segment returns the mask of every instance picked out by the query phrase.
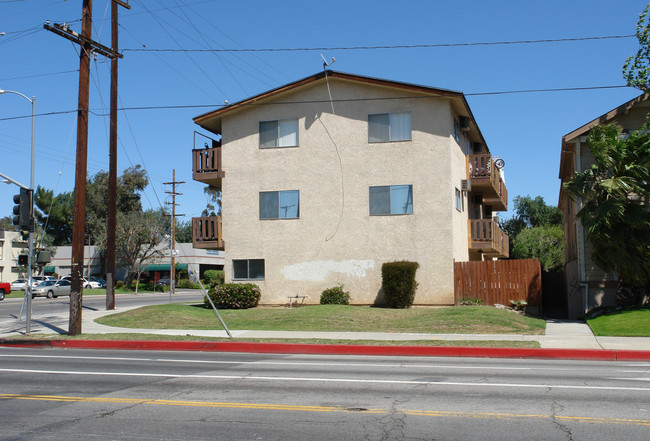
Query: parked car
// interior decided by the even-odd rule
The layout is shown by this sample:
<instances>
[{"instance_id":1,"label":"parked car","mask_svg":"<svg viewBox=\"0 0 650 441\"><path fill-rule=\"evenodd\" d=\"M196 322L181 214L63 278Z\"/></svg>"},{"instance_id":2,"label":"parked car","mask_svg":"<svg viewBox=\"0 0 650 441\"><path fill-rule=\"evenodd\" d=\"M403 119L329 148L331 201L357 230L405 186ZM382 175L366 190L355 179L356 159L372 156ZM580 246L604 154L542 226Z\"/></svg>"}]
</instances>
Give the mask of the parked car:
<instances>
[{"instance_id":1,"label":"parked car","mask_svg":"<svg viewBox=\"0 0 650 441\"><path fill-rule=\"evenodd\" d=\"M38 285L32 288L32 298L39 296L44 296L48 298L56 298L59 296L70 296L71 290L71 285L70 281L66 280L47 280L42 282Z\"/></svg>"},{"instance_id":2,"label":"parked car","mask_svg":"<svg viewBox=\"0 0 650 441\"><path fill-rule=\"evenodd\" d=\"M7 282L0 282L0 301L3 300L4 300L5 295L10 293L11 291L11 284Z\"/></svg>"},{"instance_id":3,"label":"parked car","mask_svg":"<svg viewBox=\"0 0 650 441\"><path fill-rule=\"evenodd\" d=\"M107 281L99 277L91 276L88 278L90 282L95 282L99 284L100 286L100 288L105 289L107 285Z\"/></svg>"},{"instance_id":4,"label":"parked car","mask_svg":"<svg viewBox=\"0 0 650 441\"><path fill-rule=\"evenodd\" d=\"M45 281L51 280L56 281L57 279L51 276L32 276L32 287L38 286L40 284Z\"/></svg>"},{"instance_id":5,"label":"parked car","mask_svg":"<svg viewBox=\"0 0 650 441\"><path fill-rule=\"evenodd\" d=\"M168 278L161 278L157 283L156 281L156 286L170 286L170 279Z\"/></svg>"},{"instance_id":6,"label":"parked car","mask_svg":"<svg viewBox=\"0 0 650 441\"><path fill-rule=\"evenodd\" d=\"M22 279L18 279L13 282L11 282L11 289L14 290L23 290L27 287L27 279L20 278Z\"/></svg>"},{"instance_id":7,"label":"parked car","mask_svg":"<svg viewBox=\"0 0 650 441\"><path fill-rule=\"evenodd\" d=\"M97 289L102 288L101 284L98 282L87 279L83 277L82 278L82 285L84 289ZM66 280L70 282L71 282L71 276L66 276L59 279L62 280Z\"/></svg>"}]
</instances>

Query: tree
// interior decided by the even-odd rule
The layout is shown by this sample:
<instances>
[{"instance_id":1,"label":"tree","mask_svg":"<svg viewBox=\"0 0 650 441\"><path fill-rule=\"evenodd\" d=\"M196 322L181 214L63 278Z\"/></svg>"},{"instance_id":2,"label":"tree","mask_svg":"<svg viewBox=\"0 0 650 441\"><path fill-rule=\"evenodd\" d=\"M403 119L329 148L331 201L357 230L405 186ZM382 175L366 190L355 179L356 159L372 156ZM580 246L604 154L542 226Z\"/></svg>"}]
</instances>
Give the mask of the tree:
<instances>
[{"instance_id":1,"label":"tree","mask_svg":"<svg viewBox=\"0 0 650 441\"><path fill-rule=\"evenodd\" d=\"M528 196L516 196L514 200L515 214L512 218L501 222L501 227L510 238L510 257L519 259L532 258L538 258L545 271L553 271L562 269L564 261L563 224L563 214L557 207L547 205L541 195L534 198Z\"/></svg>"},{"instance_id":2,"label":"tree","mask_svg":"<svg viewBox=\"0 0 650 441\"><path fill-rule=\"evenodd\" d=\"M204 188L204 194L206 195L207 203L207 207L202 211L202 216L216 216L220 215L222 207L221 204L221 191L213 186L209 185Z\"/></svg>"},{"instance_id":3,"label":"tree","mask_svg":"<svg viewBox=\"0 0 650 441\"><path fill-rule=\"evenodd\" d=\"M131 287L131 283L136 277L136 292L142 272L146 269L146 264L155 258L163 256L163 252L160 246L164 239L165 227L165 221L160 211L149 210L145 212L133 211L127 214L118 213L116 231L116 250L117 258L121 265L127 269L127 274L125 282L127 288Z\"/></svg>"},{"instance_id":4,"label":"tree","mask_svg":"<svg viewBox=\"0 0 650 441\"><path fill-rule=\"evenodd\" d=\"M54 192L38 185L34 198L35 204L37 209L35 213L36 220L43 226L47 233L53 237L55 245L67 245L71 243L74 206L73 192L65 192L54 196ZM92 241L101 248L105 246L108 197L108 172L101 171L87 179L86 202L86 220L85 224L86 232L92 237ZM135 211L142 211L141 201L141 193L148 184L146 173L139 164L124 170L122 175L118 177L117 186L117 211L126 214Z\"/></svg>"},{"instance_id":5,"label":"tree","mask_svg":"<svg viewBox=\"0 0 650 441\"><path fill-rule=\"evenodd\" d=\"M557 271L562 269L564 260L564 234L563 227L558 225L547 225L524 229L514 238L512 250L513 257L521 259L538 258L544 271Z\"/></svg>"},{"instance_id":6,"label":"tree","mask_svg":"<svg viewBox=\"0 0 650 441\"><path fill-rule=\"evenodd\" d=\"M648 17L648 13L650 8L650 3L642 12L637 23L636 36L639 43L639 49L636 55L628 57L623 67L623 76L628 86L637 88L644 91L648 91L650 87L650 21Z\"/></svg>"},{"instance_id":7,"label":"tree","mask_svg":"<svg viewBox=\"0 0 650 441\"><path fill-rule=\"evenodd\" d=\"M615 123L593 127L586 139L596 162L589 169L577 174L563 186L570 196L582 199L583 206L576 215L587 231L589 240L593 247L592 256L594 263L604 271L615 271L618 275L617 304L622 306L636 301L642 287L650 278L650 170L650 124L647 120L638 130L626 137L622 136L622 128Z\"/></svg>"},{"instance_id":8,"label":"tree","mask_svg":"<svg viewBox=\"0 0 650 441\"><path fill-rule=\"evenodd\" d=\"M186 221L177 221L175 234L176 238L176 242L181 243L192 243L192 223L191 219Z\"/></svg>"},{"instance_id":9,"label":"tree","mask_svg":"<svg viewBox=\"0 0 650 441\"><path fill-rule=\"evenodd\" d=\"M12 216L6 216L2 218L0 218L0 230L11 231L17 231L14 225L13 224Z\"/></svg>"},{"instance_id":10,"label":"tree","mask_svg":"<svg viewBox=\"0 0 650 441\"><path fill-rule=\"evenodd\" d=\"M49 190L39 185L34 194L34 201L36 209L34 214L36 219L40 224L48 235L52 236L54 245L67 245L71 243L72 236L73 214L73 208L74 200L71 192L67 192L61 193L55 196L53 190Z\"/></svg>"}]
</instances>

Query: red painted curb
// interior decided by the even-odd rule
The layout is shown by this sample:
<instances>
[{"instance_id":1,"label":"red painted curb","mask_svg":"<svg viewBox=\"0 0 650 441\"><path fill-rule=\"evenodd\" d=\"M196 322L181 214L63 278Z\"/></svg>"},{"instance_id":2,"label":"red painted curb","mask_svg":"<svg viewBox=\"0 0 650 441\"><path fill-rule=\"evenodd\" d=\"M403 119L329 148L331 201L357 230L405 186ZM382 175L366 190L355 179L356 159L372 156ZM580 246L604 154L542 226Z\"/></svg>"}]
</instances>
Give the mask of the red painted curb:
<instances>
[{"instance_id":1,"label":"red painted curb","mask_svg":"<svg viewBox=\"0 0 650 441\"><path fill-rule=\"evenodd\" d=\"M260 343L246 342L203 342L169 341L149 341L127 340L121 341L99 340L38 340L0 339L0 346L21 347L46 347L92 349L141 350L194 351L300 354L359 355L456 357L499 358L521 358L628 361L650 361L650 351L573 349L458 347L396 346L343 345L321 344Z\"/></svg>"}]
</instances>

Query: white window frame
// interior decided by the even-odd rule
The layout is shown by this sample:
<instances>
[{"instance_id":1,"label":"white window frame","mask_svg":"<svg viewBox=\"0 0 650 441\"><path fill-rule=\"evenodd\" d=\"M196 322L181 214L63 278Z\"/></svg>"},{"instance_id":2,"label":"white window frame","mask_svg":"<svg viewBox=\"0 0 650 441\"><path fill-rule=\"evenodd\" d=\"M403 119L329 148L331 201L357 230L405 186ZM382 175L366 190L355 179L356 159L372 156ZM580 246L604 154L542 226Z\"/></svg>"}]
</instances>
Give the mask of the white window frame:
<instances>
[{"instance_id":1,"label":"white window frame","mask_svg":"<svg viewBox=\"0 0 650 441\"><path fill-rule=\"evenodd\" d=\"M403 112L396 112L386 113L368 114L368 143L376 143L397 142L412 141L412 115L410 111ZM377 121L371 121L372 117L388 117L388 139L374 139L376 138L371 131L372 124L378 124ZM397 126L399 118L407 116L408 114L408 130L402 130L409 133L407 134L409 135L399 136L400 131ZM374 135L378 135L376 132Z\"/></svg>"},{"instance_id":2,"label":"white window frame","mask_svg":"<svg viewBox=\"0 0 650 441\"><path fill-rule=\"evenodd\" d=\"M299 147L299 119L287 119L283 120L259 121L259 149L273 148ZM266 125L270 133L273 129L275 125L275 136L270 142L263 142L263 125Z\"/></svg>"},{"instance_id":3,"label":"white window frame","mask_svg":"<svg viewBox=\"0 0 650 441\"><path fill-rule=\"evenodd\" d=\"M455 188L455 203L457 211L462 212L464 211L464 200L462 192L457 188Z\"/></svg>"}]
</instances>

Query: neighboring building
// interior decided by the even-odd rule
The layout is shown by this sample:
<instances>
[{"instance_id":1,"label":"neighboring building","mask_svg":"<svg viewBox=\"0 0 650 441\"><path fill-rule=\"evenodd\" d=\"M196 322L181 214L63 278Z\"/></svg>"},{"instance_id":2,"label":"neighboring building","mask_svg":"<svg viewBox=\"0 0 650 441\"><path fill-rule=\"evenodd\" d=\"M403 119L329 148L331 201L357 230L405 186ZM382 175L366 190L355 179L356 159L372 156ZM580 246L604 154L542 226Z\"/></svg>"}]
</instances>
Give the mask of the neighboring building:
<instances>
[{"instance_id":1,"label":"neighboring building","mask_svg":"<svg viewBox=\"0 0 650 441\"><path fill-rule=\"evenodd\" d=\"M211 146L193 150L193 178L222 190L223 216L193 219L194 246L227 250L225 281L252 281L261 287L263 304L286 304L290 296L307 295L306 303L318 303L321 292L342 282L356 304L373 304L381 294L381 267L384 262L403 260L416 261L420 264L415 305L449 305L454 303L453 262L508 256L508 238L499 228L492 214L507 209L507 188L463 94L459 92L330 71L323 72L196 117L194 122L216 136Z\"/></svg>"},{"instance_id":2,"label":"neighboring building","mask_svg":"<svg viewBox=\"0 0 650 441\"><path fill-rule=\"evenodd\" d=\"M578 318L593 307L615 305L616 295L617 277L615 273L605 273L592 262L591 255L592 247L586 236L586 232L581 223L576 220L576 213L581 209L581 200L575 201L568 197L561 184L558 206L564 214L565 252L565 268L566 290L568 297L568 318ZM562 137L561 158L559 176L562 184L571 179L574 175L587 169L594 163L594 157L586 141L590 129L601 124L616 122L622 126L624 134L637 130L645 121L650 109L650 94L643 94L599 117Z\"/></svg>"},{"instance_id":3,"label":"neighboring building","mask_svg":"<svg viewBox=\"0 0 650 441\"><path fill-rule=\"evenodd\" d=\"M212 269L221 271L224 267L225 255L223 251L200 249L193 248L193 244L177 243L175 247L177 251L175 269L187 271L203 278L204 271ZM171 265L169 243L160 247L164 257L153 258L145 264L146 278L157 281L161 278L169 277ZM52 258L52 262L44 268L44 274L51 274L55 273L60 277L71 275L71 246L59 246L57 250L56 256ZM94 275L103 277L102 262L103 257L96 246L86 246L84 252L84 276ZM126 276L126 269L118 267L116 280L124 280Z\"/></svg>"},{"instance_id":4,"label":"neighboring building","mask_svg":"<svg viewBox=\"0 0 650 441\"><path fill-rule=\"evenodd\" d=\"M5 282L12 282L21 277L20 268L18 265L18 255L24 250L26 255L26 248L22 246L23 242L18 240L20 236L18 232L0 230L0 281Z\"/></svg>"}]
</instances>

